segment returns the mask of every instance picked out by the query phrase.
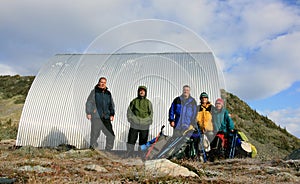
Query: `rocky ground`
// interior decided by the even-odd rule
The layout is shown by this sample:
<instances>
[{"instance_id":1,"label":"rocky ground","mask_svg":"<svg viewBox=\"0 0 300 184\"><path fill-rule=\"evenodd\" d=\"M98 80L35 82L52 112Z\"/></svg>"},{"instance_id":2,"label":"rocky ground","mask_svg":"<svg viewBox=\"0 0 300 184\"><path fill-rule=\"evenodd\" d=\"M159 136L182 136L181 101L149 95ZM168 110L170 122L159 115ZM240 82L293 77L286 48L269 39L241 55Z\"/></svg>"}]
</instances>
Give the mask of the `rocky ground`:
<instances>
[{"instance_id":1,"label":"rocky ground","mask_svg":"<svg viewBox=\"0 0 300 184\"><path fill-rule=\"evenodd\" d=\"M182 161L157 160L144 162L138 158L125 159L113 153L95 150L75 150L62 147L51 149L27 147L23 147L18 149L14 149L15 140L1 140L0 145L0 183L10 182L19 183L300 183L300 161L292 160L276 160L262 161L258 159L234 159L203 163L199 162L186 160Z\"/></svg>"}]
</instances>

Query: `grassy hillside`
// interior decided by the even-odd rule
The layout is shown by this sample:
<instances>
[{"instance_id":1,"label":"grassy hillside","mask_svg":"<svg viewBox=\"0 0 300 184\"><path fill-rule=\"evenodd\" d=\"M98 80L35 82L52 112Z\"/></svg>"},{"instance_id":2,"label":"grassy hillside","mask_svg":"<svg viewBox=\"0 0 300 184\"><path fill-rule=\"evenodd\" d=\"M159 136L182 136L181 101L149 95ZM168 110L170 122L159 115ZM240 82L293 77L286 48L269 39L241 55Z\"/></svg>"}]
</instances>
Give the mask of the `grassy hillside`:
<instances>
[{"instance_id":1,"label":"grassy hillside","mask_svg":"<svg viewBox=\"0 0 300 184\"><path fill-rule=\"evenodd\" d=\"M0 140L5 139L16 139L18 125L22 110L25 99L31 85L34 79L33 75L24 77L18 75L14 76L0 76Z\"/></svg>"},{"instance_id":2,"label":"grassy hillside","mask_svg":"<svg viewBox=\"0 0 300 184\"><path fill-rule=\"evenodd\" d=\"M251 109L248 105L233 94L222 91L223 98L227 100L227 107L232 116L237 128L245 133L253 144L257 147L259 153L258 156L261 159L282 158L291 152L295 149L300 148L300 140L283 129L266 117L260 115L256 111ZM22 77L17 75L15 76L0 76L0 139L15 139L16 137L18 124L24 101L34 77L30 76Z\"/></svg>"},{"instance_id":3,"label":"grassy hillside","mask_svg":"<svg viewBox=\"0 0 300 184\"><path fill-rule=\"evenodd\" d=\"M227 108L231 114L234 121L237 129L245 133L250 140L257 148L259 153L259 157L263 159L274 158L281 158L298 148L300 148L300 140L296 137L290 134L287 130L282 128L266 117L259 114L236 96L223 90L222 92L222 96L227 102Z\"/></svg>"},{"instance_id":4,"label":"grassy hillside","mask_svg":"<svg viewBox=\"0 0 300 184\"><path fill-rule=\"evenodd\" d=\"M14 75L16 76L0 76L0 99L10 99L14 97L14 99L13 100L15 104L21 104L25 102L25 99L31 85L34 79L34 76L26 76L22 77L18 75Z\"/></svg>"}]
</instances>

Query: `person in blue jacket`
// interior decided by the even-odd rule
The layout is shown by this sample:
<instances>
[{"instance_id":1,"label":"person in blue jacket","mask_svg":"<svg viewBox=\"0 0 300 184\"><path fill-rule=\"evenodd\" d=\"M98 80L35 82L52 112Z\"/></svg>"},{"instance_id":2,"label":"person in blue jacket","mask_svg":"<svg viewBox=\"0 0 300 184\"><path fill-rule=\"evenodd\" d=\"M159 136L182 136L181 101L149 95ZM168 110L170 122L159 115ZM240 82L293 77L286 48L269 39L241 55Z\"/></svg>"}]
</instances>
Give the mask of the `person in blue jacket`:
<instances>
[{"instance_id":1,"label":"person in blue jacket","mask_svg":"<svg viewBox=\"0 0 300 184\"><path fill-rule=\"evenodd\" d=\"M234 131L234 124L229 114L229 113L224 106L224 100L220 98L218 98L215 103L215 107L213 111L212 112L212 119L215 133L220 132L220 131L226 134Z\"/></svg>"},{"instance_id":2,"label":"person in blue jacket","mask_svg":"<svg viewBox=\"0 0 300 184\"><path fill-rule=\"evenodd\" d=\"M98 147L97 139L100 135L101 131L105 134L106 138L106 143L105 150L109 150L113 149L114 142L115 138L115 135L113 130L111 121L115 120L114 119L115 113L114 102L112 96L110 92L106 86L107 79L105 77L101 77L98 83L95 87L91 92L86 102L86 113L87 119L91 121L91 127L90 148L93 149Z\"/></svg>"},{"instance_id":3,"label":"person in blue jacket","mask_svg":"<svg viewBox=\"0 0 300 184\"><path fill-rule=\"evenodd\" d=\"M190 128L190 125L194 125L197 113L197 103L195 99L190 95L190 86L186 85L184 86L183 87L183 92L181 96L176 97L173 101L171 106L169 110L169 118L170 126L174 128L173 135L174 136L182 136L184 132Z\"/></svg>"}]
</instances>

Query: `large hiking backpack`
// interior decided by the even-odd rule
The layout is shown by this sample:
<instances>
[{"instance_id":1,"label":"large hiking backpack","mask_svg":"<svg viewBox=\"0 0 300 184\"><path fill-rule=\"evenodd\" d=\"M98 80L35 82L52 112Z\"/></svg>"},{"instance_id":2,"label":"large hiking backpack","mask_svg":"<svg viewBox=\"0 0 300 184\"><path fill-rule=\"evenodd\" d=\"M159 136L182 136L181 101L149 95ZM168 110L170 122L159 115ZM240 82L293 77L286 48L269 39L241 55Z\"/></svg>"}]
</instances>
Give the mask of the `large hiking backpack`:
<instances>
[{"instance_id":1,"label":"large hiking backpack","mask_svg":"<svg viewBox=\"0 0 300 184\"><path fill-rule=\"evenodd\" d=\"M215 158L221 159L219 158L225 158L226 156L226 152L228 144L228 141L223 132L218 132L213 140L210 145L211 149L209 153L208 152L209 160L214 162Z\"/></svg>"},{"instance_id":2,"label":"large hiking backpack","mask_svg":"<svg viewBox=\"0 0 300 184\"><path fill-rule=\"evenodd\" d=\"M188 159L199 160L203 161L201 162L206 162L207 160L206 152L210 151L210 143L208 139L205 134L201 134L199 129L197 130L196 130L191 138L187 141L186 146L184 153L184 157Z\"/></svg>"},{"instance_id":3,"label":"large hiking backpack","mask_svg":"<svg viewBox=\"0 0 300 184\"><path fill-rule=\"evenodd\" d=\"M234 131L226 134L223 132L218 132L215 137L213 141L211 143L211 150L209 153L209 158L212 162L215 158L222 159L231 158L235 158L238 154L239 156L239 151L240 149L238 148L240 141L237 131Z\"/></svg>"},{"instance_id":4,"label":"large hiking backpack","mask_svg":"<svg viewBox=\"0 0 300 184\"><path fill-rule=\"evenodd\" d=\"M187 143L189 139L189 137L187 136L181 136L179 137L171 137L162 149L158 154L156 158L158 159L163 158L169 158L169 159L174 157L179 158L181 157L178 155L182 155L184 153Z\"/></svg>"},{"instance_id":5,"label":"large hiking backpack","mask_svg":"<svg viewBox=\"0 0 300 184\"><path fill-rule=\"evenodd\" d=\"M146 159L155 159L157 157L158 153L160 153L165 146L168 142L168 140L171 138L165 135L160 135L158 138L157 142L153 143L149 149L148 150L147 154Z\"/></svg>"},{"instance_id":6,"label":"large hiking backpack","mask_svg":"<svg viewBox=\"0 0 300 184\"><path fill-rule=\"evenodd\" d=\"M163 130L165 127L165 125L164 124L161 128L161 130L157 136L151 140L146 143L146 144L140 146L140 147L142 151L146 151L144 157L146 160L149 159L154 159L157 155L162 149L168 141L169 139L169 137L165 135L164 136Z\"/></svg>"},{"instance_id":7,"label":"large hiking backpack","mask_svg":"<svg viewBox=\"0 0 300 184\"><path fill-rule=\"evenodd\" d=\"M220 159L223 158L238 158L255 157L257 153L255 146L248 142L248 139L245 134L239 131L235 130L234 132L231 132L226 135L222 132L217 132L216 136L212 142L211 143L211 150L208 155L209 155L209 159L212 161L216 158Z\"/></svg>"},{"instance_id":8,"label":"large hiking backpack","mask_svg":"<svg viewBox=\"0 0 300 184\"><path fill-rule=\"evenodd\" d=\"M248 138L247 137L243 132L239 131L238 132L238 136L240 139L240 143L238 144L239 152L239 156L244 157L250 157L254 158L257 154L257 150L255 146L250 143Z\"/></svg>"}]
</instances>

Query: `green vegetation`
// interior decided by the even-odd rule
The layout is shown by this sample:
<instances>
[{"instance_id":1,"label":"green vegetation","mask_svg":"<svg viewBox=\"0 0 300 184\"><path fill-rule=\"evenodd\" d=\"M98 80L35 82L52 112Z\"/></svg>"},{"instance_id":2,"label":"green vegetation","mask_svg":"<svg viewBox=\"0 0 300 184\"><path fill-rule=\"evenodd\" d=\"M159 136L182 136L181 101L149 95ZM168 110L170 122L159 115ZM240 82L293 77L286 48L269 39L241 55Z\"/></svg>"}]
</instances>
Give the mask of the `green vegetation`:
<instances>
[{"instance_id":1,"label":"green vegetation","mask_svg":"<svg viewBox=\"0 0 300 184\"><path fill-rule=\"evenodd\" d=\"M28 76L22 77L18 75L13 76L0 76L0 140L11 139L16 139L17 134L18 124L23 106L26 97L30 87L34 79L34 76Z\"/></svg>"},{"instance_id":2,"label":"green vegetation","mask_svg":"<svg viewBox=\"0 0 300 184\"><path fill-rule=\"evenodd\" d=\"M16 126L13 124L11 119L8 120L3 122L3 124L1 121L0 128L0 141L2 140L11 139L15 139L17 135L17 126Z\"/></svg>"},{"instance_id":3,"label":"green vegetation","mask_svg":"<svg viewBox=\"0 0 300 184\"><path fill-rule=\"evenodd\" d=\"M35 77L33 76L28 76L22 77L18 75L14 75L16 76L0 76L0 99L9 99L13 97L19 97L14 100L14 101L16 104L20 104L25 102L25 99L29 90L30 87Z\"/></svg>"}]
</instances>

